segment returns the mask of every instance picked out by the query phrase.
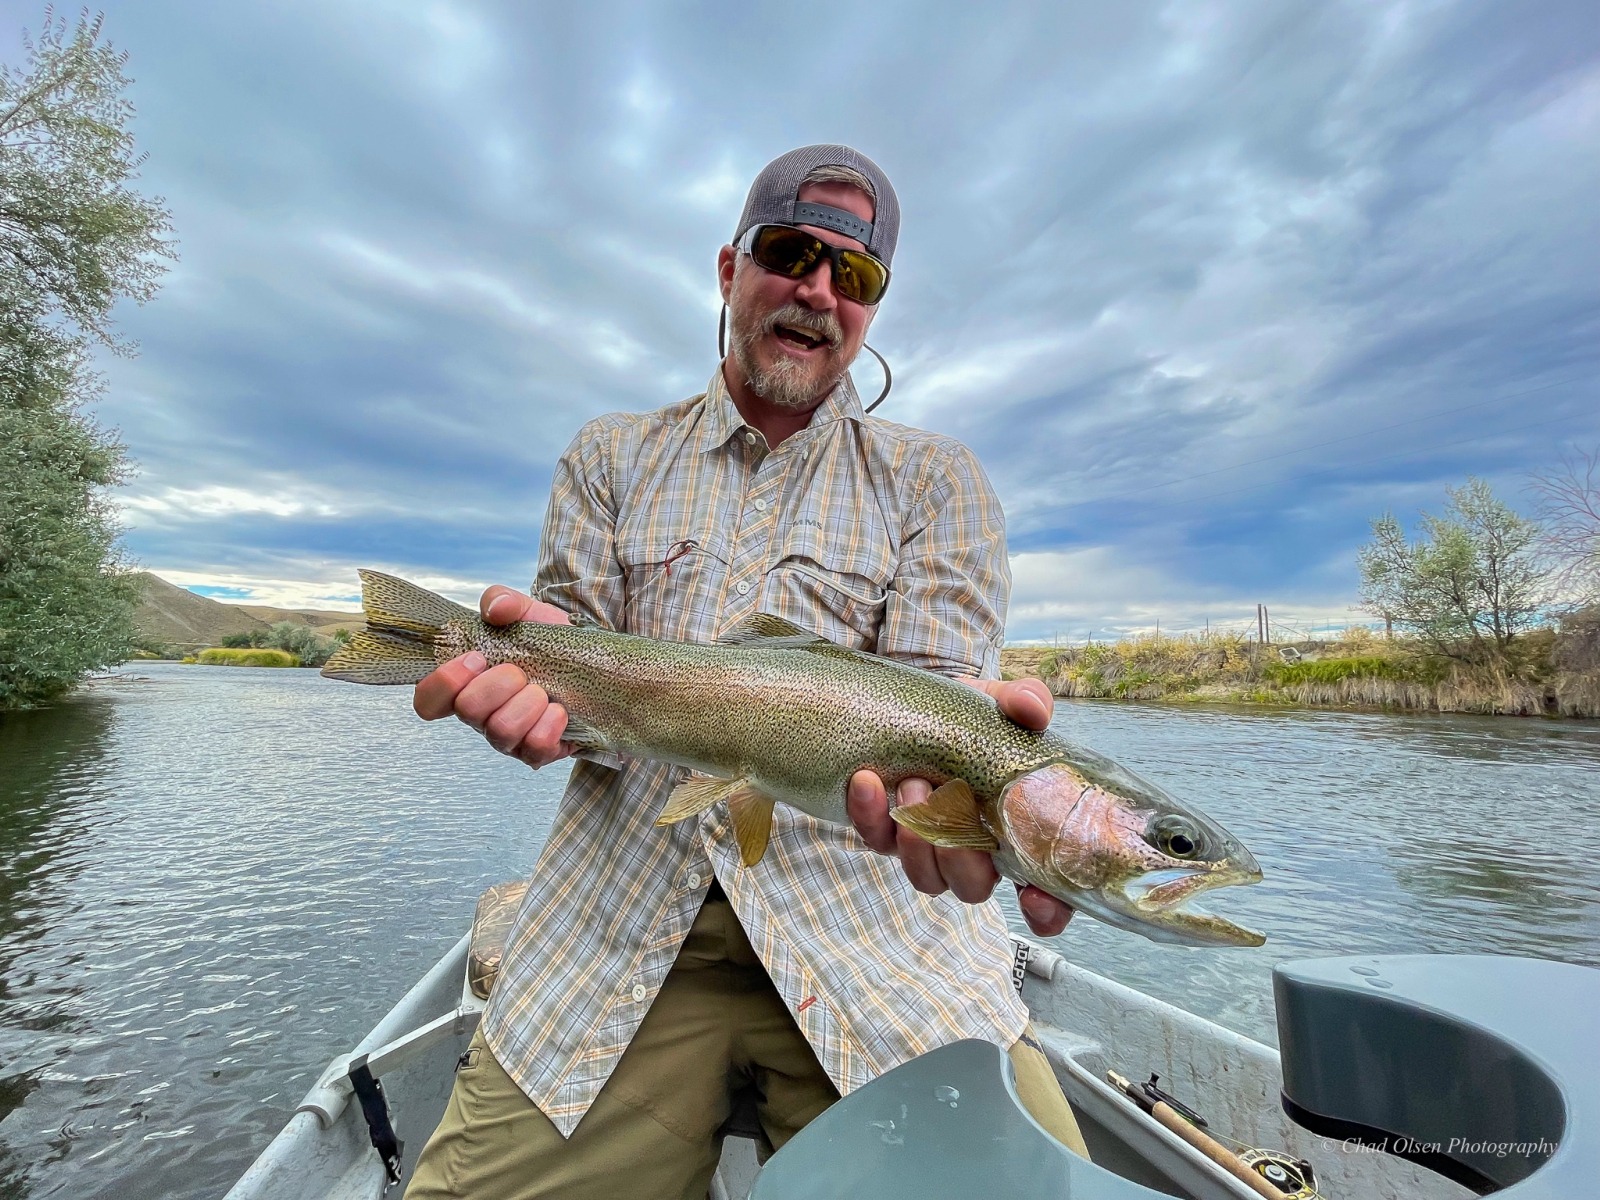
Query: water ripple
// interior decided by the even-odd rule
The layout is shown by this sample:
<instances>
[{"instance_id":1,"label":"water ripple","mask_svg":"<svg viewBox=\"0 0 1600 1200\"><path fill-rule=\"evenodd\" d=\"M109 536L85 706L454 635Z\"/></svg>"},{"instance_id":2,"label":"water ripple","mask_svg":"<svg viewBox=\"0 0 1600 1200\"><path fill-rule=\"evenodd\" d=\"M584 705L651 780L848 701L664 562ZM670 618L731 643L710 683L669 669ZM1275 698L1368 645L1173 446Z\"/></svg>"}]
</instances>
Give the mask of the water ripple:
<instances>
[{"instance_id":1,"label":"water ripple","mask_svg":"<svg viewBox=\"0 0 1600 1200\"><path fill-rule=\"evenodd\" d=\"M530 868L552 817L566 772L533 772L487 751L468 729L416 722L402 690L349 688L310 673L147 666L131 681L57 709L0 720L0 1195L11 1197L209 1198L223 1192L284 1122L327 1061L350 1046L463 929L479 890ZM1056 944L1074 959L1260 1037L1272 1038L1269 968L1281 958L1349 952L1487 950L1600 962L1600 891L1576 831L1600 817L1600 730L1582 724L1092 705L1061 705L1057 726L1198 803L1244 838L1268 871L1268 883L1216 901L1215 908L1272 934L1266 950L1205 952L1168 949L1079 918Z\"/></svg>"}]
</instances>

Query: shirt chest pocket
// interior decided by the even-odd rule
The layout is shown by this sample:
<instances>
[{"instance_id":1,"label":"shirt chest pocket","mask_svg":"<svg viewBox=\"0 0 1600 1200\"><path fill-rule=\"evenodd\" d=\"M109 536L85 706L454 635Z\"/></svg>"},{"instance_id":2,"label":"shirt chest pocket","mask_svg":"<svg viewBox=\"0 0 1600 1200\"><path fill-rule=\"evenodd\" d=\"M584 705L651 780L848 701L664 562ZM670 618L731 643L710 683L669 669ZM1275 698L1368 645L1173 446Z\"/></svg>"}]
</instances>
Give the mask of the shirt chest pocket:
<instances>
[{"instance_id":1,"label":"shirt chest pocket","mask_svg":"<svg viewBox=\"0 0 1600 1200\"><path fill-rule=\"evenodd\" d=\"M725 540L716 530L662 530L643 523L619 530L615 549L624 574L624 630L645 636L674 641L706 641L715 635L718 601L729 565Z\"/></svg>"},{"instance_id":2,"label":"shirt chest pocket","mask_svg":"<svg viewBox=\"0 0 1600 1200\"><path fill-rule=\"evenodd\" d=\"M851 529L848 537L827 537L823 530L809 524L793 526L776 537L760 608L787 618L839 644L866 650L875 650L896 565L896 549L879 525L863 523Z\"/></svg>"}]
</instances>

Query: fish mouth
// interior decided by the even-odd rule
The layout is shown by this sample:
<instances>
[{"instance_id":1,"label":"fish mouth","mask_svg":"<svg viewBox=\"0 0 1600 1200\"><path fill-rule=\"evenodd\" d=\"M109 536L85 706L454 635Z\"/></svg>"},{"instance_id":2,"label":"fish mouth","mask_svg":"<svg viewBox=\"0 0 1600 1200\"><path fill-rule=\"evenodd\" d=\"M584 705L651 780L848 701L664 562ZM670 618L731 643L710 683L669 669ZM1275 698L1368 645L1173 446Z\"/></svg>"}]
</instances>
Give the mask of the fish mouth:
<instances>
[{"instance_id":1,"label":"fish mouth","mask_svg":"<svg viewBox=\"0 0 1600 1200\"><path fill-rule=\"evenodd\" d=\"M1224 861L1199 869L1153 871L1132 881L1124 891L1130 915L1163 929L1188 944L1239 946L1258 946L1265 943L1266 936L1202 909L1191 907L1193 900L1203 892L1225 887L1250 885L1262 881L1262 872L1252 859L1247 864Z\"/></svg>"}]
</instances>

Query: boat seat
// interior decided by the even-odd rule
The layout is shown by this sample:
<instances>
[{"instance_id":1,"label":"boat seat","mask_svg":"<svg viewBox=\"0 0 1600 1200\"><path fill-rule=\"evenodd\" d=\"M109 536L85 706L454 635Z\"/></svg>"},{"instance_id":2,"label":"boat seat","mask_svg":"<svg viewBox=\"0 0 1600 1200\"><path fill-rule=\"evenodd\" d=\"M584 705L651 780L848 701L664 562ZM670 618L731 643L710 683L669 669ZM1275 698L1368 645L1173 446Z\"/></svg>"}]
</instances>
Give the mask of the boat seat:
<instances>
[{"instance_id":1,"label":"boat seat","mask_svg":"<svg viewBox=\"0 0 1600 1200\"><path fill-rule=\"evenodd\" d=\"M529 884L528 879L518 879L494 885L486 889L478 899L471 926L467 964L467 983L472 994L482 1001L487 999L502 962L506 943L514 920L526 895Z\"/></svg>"},{"instance_id":2,"label":"boat seat","mask_svg":"<svg viewBox=\"0 0 1600 1200\"><path fill-rule=\"evenodd\" d=\"M926 1200L930 1197L971 1196L997 1200L1171 1200L1167 1195L1116 1175L1072 1152L1041 1128L1021 1105L1008 1056L991 1042L967 1040L952 1043L898 1066L829 1107L773 1156L757 1179L749 1200L836 1200L841 1196L869 1196L877 1200Z\"/></svg>"},{"instance_id":3,"label":"boat seat","mask_svg":"<svg viewBox=\"0 0 1600 1200\"><path fill-rule=\"evenodd\" d=\"M1405 955L1304 960L1279 964L1273 971L1286 1112L1299 1124L1323 1136L1375 1146L1418 1163L1481 1193L1495 1190L1522 1200L1592 1195L1600 1174L1600 1077L1594 1070L1600 1037L1600 969L1538 959L1477 955Z\"/></svg>"}]
</instances>

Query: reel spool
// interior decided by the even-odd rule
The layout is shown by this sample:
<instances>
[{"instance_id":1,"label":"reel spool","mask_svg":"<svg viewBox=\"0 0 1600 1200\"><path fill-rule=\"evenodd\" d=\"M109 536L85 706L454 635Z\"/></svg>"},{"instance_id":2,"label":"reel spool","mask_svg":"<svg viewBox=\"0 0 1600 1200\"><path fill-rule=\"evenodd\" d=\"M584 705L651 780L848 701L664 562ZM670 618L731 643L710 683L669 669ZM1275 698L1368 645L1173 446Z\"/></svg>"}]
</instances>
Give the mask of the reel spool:
<instances>
[{"instance_id":1,"label":"reel spool","mask_svg":"<svg viewBox=\"0 0 1600 1200\"><path fill-rule=\"evenodd\" d=\"M1277 1151L1262 1149L1248 1149L1238 1152L1240 1161L1282 1193L1286 1200L1315 1200L1319 1195L1316 1189L1314 1172L1310 1163Z\"/></svg>"}]
</instances>

